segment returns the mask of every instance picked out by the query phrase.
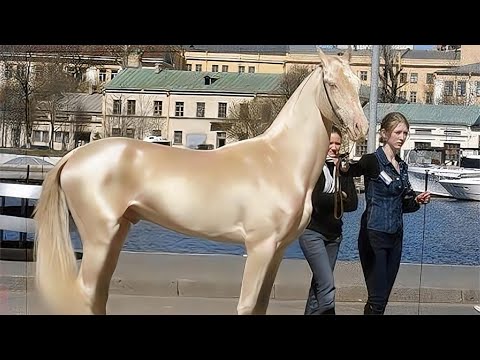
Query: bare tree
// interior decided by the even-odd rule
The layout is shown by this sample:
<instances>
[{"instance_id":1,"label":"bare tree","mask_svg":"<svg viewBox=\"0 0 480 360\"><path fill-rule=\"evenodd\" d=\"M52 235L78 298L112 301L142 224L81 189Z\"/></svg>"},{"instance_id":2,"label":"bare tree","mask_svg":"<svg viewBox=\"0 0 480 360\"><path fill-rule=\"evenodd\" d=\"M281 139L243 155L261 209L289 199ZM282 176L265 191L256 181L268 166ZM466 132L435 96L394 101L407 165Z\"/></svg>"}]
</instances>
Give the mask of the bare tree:
<instances>
[{"instance_id":1,"label":"bare tree","mask_svg":"<svg viewBox=\"0 0 480 360\"><path fill-rule=\"evenodd\" d=\"M277 96L267 97L257 97L250 101L246 101L234 104L229 116L228 125L226 129L227 135L231 140L239 141L258 136L264 132L271 124L275 119L287 101L307 76L311 73L312 69L306 66L294 65L288 72L284 74L276 92Z\"/></svg>"},{"instance_id":2,"label":"bare tree","mask_svg":"<svg viewBox=\"0 0 480 360\"><path fill-rule=\"evenodd\" d=\"M239 141L255 137L263 133L271 124L278 114L281 108L280 104L284 104L284 98L255 98L255 99L234 104L229 115L228 125L226 129L227 135L231 140Z\"/></svg>"},{"instance_id":3,"label":"bare tree","mask_svg":"<svg viewBox=\"0 0 480 360\"><path fill-rule=\"evenodd\" d=\"M396 103L398 100L399 89L406 85L406 83L400 83L399 78L403 69L401 65L401 56L404 51L400 50L395 50L392 45L381 45L381 58L384 60L379 73L380 82L379 97L380 102L387 103Z\"/></svg>"},{"instance_id":4,"label":"bare tree","mask_svg":"<svg viewBox=\"0 0 480 360\"><path fill-rule=\"evenodd\" d=\"M43 74L41 79L37 79L38 83L38 98L42 100L46 106L46 110L49 115L48 117L50 121L51 135L49 145L49 147L53 149L54 136L57 119L57 113L60 109L66 93L74 92L78 85L77 80L63 71L64 66L63 62L60 61L44 65Z\"/></svg>"},{"instance_id":5,"label":"bare tree","mask_svg":"<svg viewBox=\"0 0 480 360\"><path fill-rule=\"evenodd\" d=\"M288 100L305 78L311 73L312 69L306 66L302 65L294 65L288 72L284 74L279 88L280 92L285 98L285 102Z\"/></svg>"},{"instance_id":6,"label":"bare tree","mask_svg":"<svg viewBox=\"0 0 480 360\"><path fill-rule=\"evenodd\" d=\"M16 106L9 110L19 112L14 116L10 116L10 118L23 119L17 125L21 128L20 132L23 136L27 147L31 147L32 139L33 124L35 120L36 112L39 101L49 101L52 105L57 102L63 92L76 90L78 83L74 81L72 77L67 75L64 71L66 66L65 54L58 49L56 53L53 49L47 48L36 45L4 45L0 47L0 61L3 61L7 71L6 84L11 99L16 99L14 103L22 103L22 106ZM55 109L51 109L52 121L55 121ZM12 144L14 146L19 146L19 142L15 139ZM47 54L40 54L44 50ZM52 139L50 139L50 145L52 145Z\"/></svg>"},{"instance_id":7,"label":"bare tree","mask_svg":"<svg viewBox=\"0 0 480 360\"><path fill-rule=\"evenodd\" d=\"M21 139L22 129L21 125L23 121L23 102L19 95L18 91L16 91L16 87L9 83L7 83L2 88L0 92L1 116L1 146L5 147L9 146L20 147L21 143Z\"/></svg>"}]
</instances>

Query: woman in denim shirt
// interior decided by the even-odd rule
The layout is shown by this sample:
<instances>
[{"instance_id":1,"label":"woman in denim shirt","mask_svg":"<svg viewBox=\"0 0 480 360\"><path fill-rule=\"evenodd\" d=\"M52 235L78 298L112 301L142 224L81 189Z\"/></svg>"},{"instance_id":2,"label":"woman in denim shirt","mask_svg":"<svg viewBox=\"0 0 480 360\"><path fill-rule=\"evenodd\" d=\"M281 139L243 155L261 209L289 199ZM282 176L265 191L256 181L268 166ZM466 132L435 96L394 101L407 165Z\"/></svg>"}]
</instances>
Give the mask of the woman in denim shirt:
<instances>
[{"instance_id":1,"label":"woman in denim shirt","mask_svg":"<svg viewBox=\"0 0 480 360\"><path fill-rule=\"evenodd\" d=\"M417 211L421 205L430 202L430 192L423 192L417 195L411 187L408 177L407 164L400 158L398 154L407 137L410 125L402 113L393 112L386 115L382 121L380 131L382 145L372 154L365 154L358 163L349 165L347 169L342 169L350 176L364 176L366 208L362 216L358 242L359 255L368 293L368 299L364 309L364 314L374 314L383 315L400 266L403 238L403 214Z\"/></svg>"}]
</instances>

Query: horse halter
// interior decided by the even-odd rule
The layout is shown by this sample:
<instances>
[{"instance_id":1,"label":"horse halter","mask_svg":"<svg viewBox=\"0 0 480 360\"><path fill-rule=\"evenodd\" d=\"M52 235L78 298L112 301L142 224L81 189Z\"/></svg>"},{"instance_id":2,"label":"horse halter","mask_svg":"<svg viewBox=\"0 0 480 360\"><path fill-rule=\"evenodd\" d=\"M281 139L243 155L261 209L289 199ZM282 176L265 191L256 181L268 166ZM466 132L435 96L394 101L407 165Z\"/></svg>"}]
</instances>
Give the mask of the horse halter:
<instances>
[{"instance_id":1,"label":"horse halter","mask_svg":"<svg viewBox=\"0 0 480 360\"><path fill-rule=\"evenodd\" d=\"M338 113L336 109L338 109L337 108L332 101L328 90L325 84L325 75L323 72L322 81L323 85L326 96L333 113L337 118L340 121L341 125L335 125L339 128L344 132L346 128L346 126L343 121L343 119Z\"/></svg>"}]
</instances>

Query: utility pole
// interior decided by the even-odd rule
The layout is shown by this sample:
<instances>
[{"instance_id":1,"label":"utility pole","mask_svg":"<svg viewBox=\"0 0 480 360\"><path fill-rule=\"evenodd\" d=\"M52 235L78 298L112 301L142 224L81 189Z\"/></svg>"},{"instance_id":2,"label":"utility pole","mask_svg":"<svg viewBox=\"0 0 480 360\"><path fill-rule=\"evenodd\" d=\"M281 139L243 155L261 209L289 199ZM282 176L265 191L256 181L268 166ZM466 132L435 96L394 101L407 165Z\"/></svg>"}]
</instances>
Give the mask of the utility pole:
<instances>
[{"instance_id":1,"label":"utility pole","mask_svg":"<svg viewBox=\"0 0 480 360\"><path fill-rule=\"evenodd\" d=\"M380 45L373 45L372 51L371 80L370 92L369 111L369 130L367 142L367 152L370 153L374 152L376 149L376 139L377 117L378 88L379 71L380 61Z\"/></svg>"}]
</instances>

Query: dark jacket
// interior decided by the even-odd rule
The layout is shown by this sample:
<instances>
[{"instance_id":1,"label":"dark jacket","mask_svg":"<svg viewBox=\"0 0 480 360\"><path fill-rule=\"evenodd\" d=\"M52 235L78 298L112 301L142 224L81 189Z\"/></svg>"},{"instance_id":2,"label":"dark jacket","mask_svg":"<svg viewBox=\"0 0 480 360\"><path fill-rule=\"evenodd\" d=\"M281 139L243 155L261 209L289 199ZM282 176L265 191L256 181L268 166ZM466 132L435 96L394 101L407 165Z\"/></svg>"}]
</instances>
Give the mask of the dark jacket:
<instances>
[{"instance_id":1,"label":"dark jacket","mask_svg":"<svg viewBox=\"0 0 480 360\"><path fill-rule=\"evenodd\" d=\"M388 160L381 146L374 153L364 155L357 164L352 164L346 174L352 176L357 176L364 175L365 194L366 206L364 216L366 216L366 228L392 234L403 230L403 215L404 213L417 211L421 206L415 202L416 194L411 187L408 176L408 166L400 157L396 157L400 169L399 173L395 168ZM382 172L388 176L381 176Z\"/></svg>"},{"instance_id":2,"label":"dark jacket","mask_svg":"<svg viewBox=\"0 0 480 360\"><path fill-rule=\"evenodd\" d=\"M318 232L325 236L328 240L333 240L342 235L342 227L343 223L342 219L336 219L334 215L334 193L324 193L323 191L325 184L325 178L323 170L318 180L312 193L312 202L313 208L310 222L307 226L308 229ZM341 190L347 194L347 198L343 200L343 208L344 212L356 211L358 204L358 197L352 177L346 176L340 176L340 182ZM333 175L334 167L332 162L326 162L330 172ZM340 211L340 196L337 196L337 210Z\"/></svg>"}]
</instances>

